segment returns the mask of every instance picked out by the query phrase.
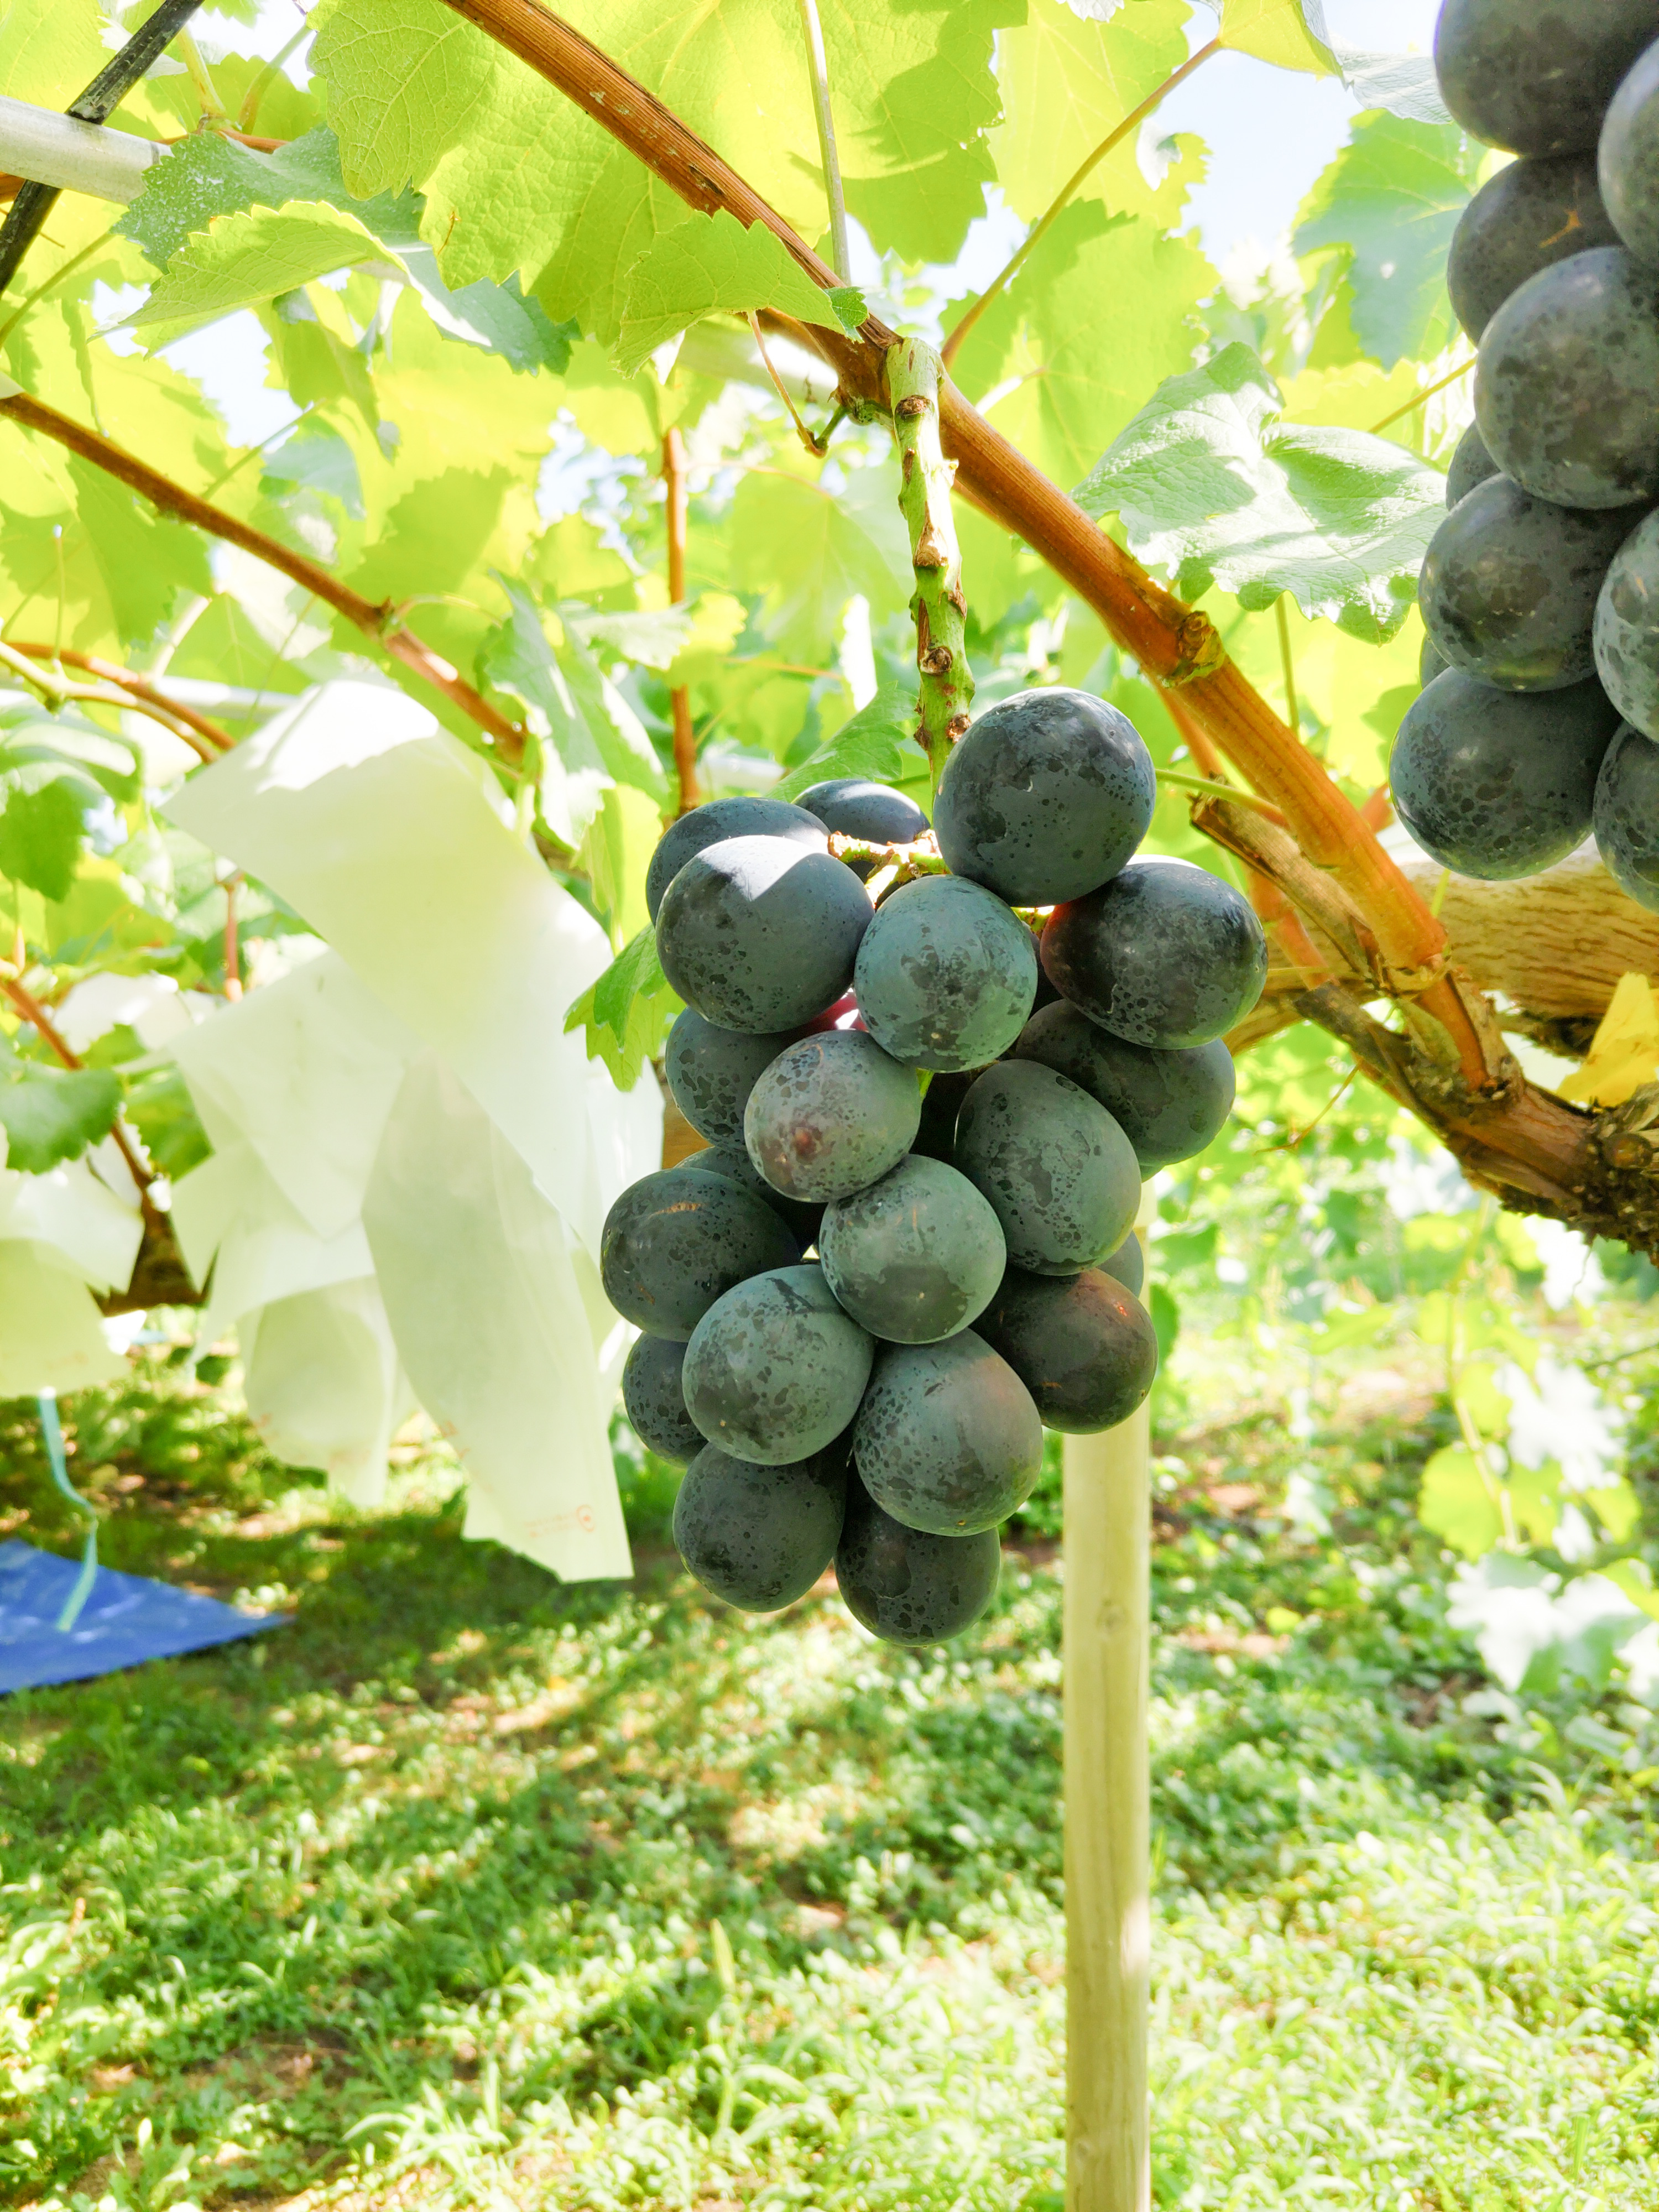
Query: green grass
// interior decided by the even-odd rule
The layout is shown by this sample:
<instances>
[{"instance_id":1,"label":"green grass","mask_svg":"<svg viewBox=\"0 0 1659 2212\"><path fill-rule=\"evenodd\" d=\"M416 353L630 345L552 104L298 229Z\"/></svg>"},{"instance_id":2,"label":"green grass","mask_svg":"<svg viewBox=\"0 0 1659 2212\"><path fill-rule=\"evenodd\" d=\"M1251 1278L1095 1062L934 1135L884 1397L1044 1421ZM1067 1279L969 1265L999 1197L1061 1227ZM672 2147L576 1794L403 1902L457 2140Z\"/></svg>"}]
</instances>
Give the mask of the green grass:
<instances>
[{"instance_id":1,"label":"green grass","mask_svg":"<svg viewBox=\"0 0 1659 2212\"><path fill-rule=\"evenodd\" d=\"M563 1590L532 1565L460 1539L451 1469L417 1461L384 1516L347 1516L268 1462L225 1397L156 1365L134 1389L79 1405L77 1470L110 1510L103 1551L112 1564L295 1607L296 1624L248 1644L0 1703L0 2200L37 2208L229 2206L822 2208L822 2212L1058 2212L1063 2126L1058 1616L1052 1501L1037 1500L984 1634L942 1659L873 1647L828 1595L757 1624L703 1601L664 1545L661 1471L629 1469L639 1583ZM1478 1697L1479 1662L1443 1623L1443 1569L1409 1521L1413 1473L1441 1416L1405 1402L1291 1447L1273 1408L1161 1440L1156 1670L1155 2191L1159 2207L1647 2212L1659 2201L1659 1889L1650 1815L1659 1724L1617 1697L1522 1711ZM75 1543L21 1407L0 1408L0 1527L70 1551ZM1261 1504L1310 1451L1338 1499L1340 1545L1296 1543Z\"/></svg>"}]
</instances>

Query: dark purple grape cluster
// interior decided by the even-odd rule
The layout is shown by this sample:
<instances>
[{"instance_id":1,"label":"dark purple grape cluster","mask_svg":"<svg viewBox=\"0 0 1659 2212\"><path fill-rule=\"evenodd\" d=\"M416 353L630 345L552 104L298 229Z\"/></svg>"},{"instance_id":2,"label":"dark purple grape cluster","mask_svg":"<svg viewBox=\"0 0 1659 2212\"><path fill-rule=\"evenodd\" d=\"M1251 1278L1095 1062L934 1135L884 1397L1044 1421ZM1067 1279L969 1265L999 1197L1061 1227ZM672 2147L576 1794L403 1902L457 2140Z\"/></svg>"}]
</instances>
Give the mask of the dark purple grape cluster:
<instances>
[{"instance_id":1,"label":"dark purple grape cluster","mask_svg":"<svg viewBox=\"0 0 1659 2212\"><path fill-rule=\"evenodd\" d=\"M1629 896L1659 910L1659 0L1444 0L1436 34L1436 64L1447 106L1473 136L1520 156L1480 188L1460 222L1449 256L1448 284L1458 319L1478 349L1475 415L1448 475L1448 515L1428 548L1418 593L1426 630L1423 690L1400 726L1390 765L1395 805L1423 850L1459 873L1492 879L1529 875L1565 858L1593 831L1604 863Z\"/></svg>"},{"instance_id":2,"label":"dark purple grape cluster","mask_svg":"<svg viewBox=\"0 0 1659 2212\"><path fill-rule=\"evenodd\" d=\"M883 1638L921 1645L960 1634L983 1612L997 1584L1000 1525L1028 1496L1042 1466L1043 1427L1084 1433L1116 1425L1146 1398L1158 1361L1133 1230L1144 1174L1203 1150L1231 1109L1232 1065L1221 1036L1256 1002L1266 973L1265 940L1249 904L1201 868L1133 856L1152 816L1156 775L1139 733L1116 709L1081 691L1042 689L1002 702L971 726L945 768L922 870L888 867L871 842L916 851L928 823L901 793L844 781L805 792L799 807L763 798L716 801L681 817L662 838L647 878L661 969L685 1004L665 1050L669 1088L707 1148L624 1191L604 1227L602 1277L615 1310L641 1329L623 1376L628 1417L653 1451L687 1468L674 1512L675 1542L693 1576L734 1607L770 1612L799 1599L831 1564L855 1618Z\"/></svg>"}]
</instances>

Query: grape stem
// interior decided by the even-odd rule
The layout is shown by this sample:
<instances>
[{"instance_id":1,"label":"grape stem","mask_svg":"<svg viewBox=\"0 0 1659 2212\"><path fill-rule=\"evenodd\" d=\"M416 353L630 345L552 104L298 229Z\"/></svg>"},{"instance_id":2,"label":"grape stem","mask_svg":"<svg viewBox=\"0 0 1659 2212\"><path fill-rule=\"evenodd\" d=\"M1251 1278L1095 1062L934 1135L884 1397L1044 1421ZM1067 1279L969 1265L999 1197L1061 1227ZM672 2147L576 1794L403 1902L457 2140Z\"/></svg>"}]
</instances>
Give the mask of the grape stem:
<instances>
[{"instance_id":1,"label":"grape stem","mask_svg":"<svg viewBox=\"0 0 1659 2212\"><path fill-rule=\"evenodd\" d=\"M951 499L955 467L944 459L939 434L939 394L943 372L938 353L920 338L896 340L887 354L887 376L901 462L899 503L909 532L915 587L910 605L916 628L920 684L918 736L928 759L935 788L952 745L968 728L974 684L967 653L962 565Z\"/></svg>"},{"instance_id":2,"label":"grape stem","mask_svg":"<svg viewBox=\"0 0 1659 2212\"><path fill-rule=\"evenodd\" d=\"M683 438L678 428L671 428L663 434L662 471L665 491L668 586L670 602L677 606L686 601L686 560L689 518L689 494ZM696 747L688 686L681 684L670 690L678 796L677 815L684 815L699 803Z\"/></svg>"}]
</instances>

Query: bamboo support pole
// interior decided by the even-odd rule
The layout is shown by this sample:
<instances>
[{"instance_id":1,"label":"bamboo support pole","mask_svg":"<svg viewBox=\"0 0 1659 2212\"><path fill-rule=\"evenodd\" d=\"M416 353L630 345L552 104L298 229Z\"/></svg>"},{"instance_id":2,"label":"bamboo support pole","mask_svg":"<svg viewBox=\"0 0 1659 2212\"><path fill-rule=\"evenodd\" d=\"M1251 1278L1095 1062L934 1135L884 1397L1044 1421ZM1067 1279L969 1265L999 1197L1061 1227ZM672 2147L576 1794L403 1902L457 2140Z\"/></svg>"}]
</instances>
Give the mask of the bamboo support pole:
<instances>
[{"instance_id":1,"label":"bamboo support pole","mask_svg":"<svg viewBox=\"0 0 1659 2212\"><path fill-rule=\"evenodd\" d=\"M1102 1436L1067 1436L1064 1444L1064 1838L1066 1930L1067 2138L1066 2212L1151 2212L1147 2038L1150 1949L1150 1815L1147 1717L1150 1662L1150 1407L1144 1404L1127 1422Z\"/></svg>"}]
</instances>

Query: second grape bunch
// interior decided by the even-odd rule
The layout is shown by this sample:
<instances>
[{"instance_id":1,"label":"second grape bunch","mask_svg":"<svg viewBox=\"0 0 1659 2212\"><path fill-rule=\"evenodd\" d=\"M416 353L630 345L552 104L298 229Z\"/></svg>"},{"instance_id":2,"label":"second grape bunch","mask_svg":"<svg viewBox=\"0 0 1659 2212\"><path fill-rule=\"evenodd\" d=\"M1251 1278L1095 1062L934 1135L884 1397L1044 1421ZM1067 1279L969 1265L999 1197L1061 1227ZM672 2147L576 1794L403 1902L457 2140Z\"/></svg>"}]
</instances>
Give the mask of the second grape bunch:
<instances>
[{"instance_id":1,"label":"second grape bunch","mask_svg":"<svg viewBox=\"0 0 1659 2212\"><path fill-rule=\"evenodd\" d=\"M988 1605L997 1581L1000 1526L1028 1497L1042 1466L1043 1428L1085 1433L1117 1425L1146 1398L1158 1365L1133 1229L1144 1175L1203 1150L1231 1110L1234 1071L1222 1036L1255 1003L1267 973L1266 940L1250 906L1222 881L1188 863L1136 856L1157 798L1151 757L1127 717L1082 690L1024 692L981 715L950 756L932 823L901 793L846 780L805 793L799 805L761 797L715 800L679 818L653 856L647 890L662 970L686 1006L669 1036L665 1071L676 1101L708 1148L623 1192L603 1232L603 1281L615 1309L642 1331L623 1376L629 1420L654 1452L686 1467L673 1528L690 1571L734 1607L771 1612L802 1596L832 1563L848 1608L879 1637L925 1644L960 1634Z\"/></svg>"},{"instance_id":2,"label":"second grape bunch","mask_svg":"<svg viewBox=\"0 0 1659 2212\"><path fill-rule=\"evenodd\" d=\"M1475 422L1459 446L1448 477L1448 515L1428 549L1418 592L1426 631L1421 693L1400 728L1389 768L1395 807L1418 845L1452 871L1486 879L1528 875L1563 860L1593 830L1605 866L1632 899L1659 910L1659 3L1641 0L1445 0L1436 32L1436 64L1446 105L1473 137L1519 156L1487 179L1462 216L1449 253L1448 287L1462 328L1477 346Z\"/></svg>"}]
</instances>

